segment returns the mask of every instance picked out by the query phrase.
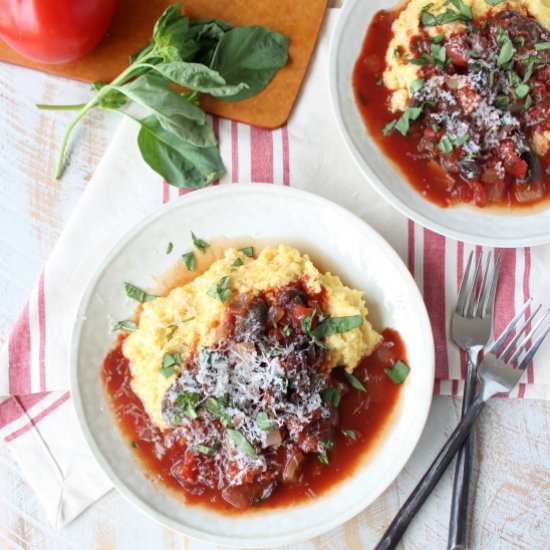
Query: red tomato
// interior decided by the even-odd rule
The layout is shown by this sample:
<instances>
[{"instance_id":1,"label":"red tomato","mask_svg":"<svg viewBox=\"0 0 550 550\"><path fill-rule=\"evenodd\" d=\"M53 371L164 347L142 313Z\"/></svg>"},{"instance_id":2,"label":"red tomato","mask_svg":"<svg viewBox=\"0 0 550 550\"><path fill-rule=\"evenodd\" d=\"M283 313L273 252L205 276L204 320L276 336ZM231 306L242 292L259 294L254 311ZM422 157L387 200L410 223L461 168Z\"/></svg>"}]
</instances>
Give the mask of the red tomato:
<instances>
[{"instance_id":1,"label":"red tomato","mask_svg":"<svg viewBox=\"0 0 550 550\"><path fill-rule=\"evenodd\" d=\"M107 30L114 12L116 0L1 0L0 5L0 36L10 47L27 58L44 63L64 63L83 57L97 45Z\"/></svg>"}]
</instances>

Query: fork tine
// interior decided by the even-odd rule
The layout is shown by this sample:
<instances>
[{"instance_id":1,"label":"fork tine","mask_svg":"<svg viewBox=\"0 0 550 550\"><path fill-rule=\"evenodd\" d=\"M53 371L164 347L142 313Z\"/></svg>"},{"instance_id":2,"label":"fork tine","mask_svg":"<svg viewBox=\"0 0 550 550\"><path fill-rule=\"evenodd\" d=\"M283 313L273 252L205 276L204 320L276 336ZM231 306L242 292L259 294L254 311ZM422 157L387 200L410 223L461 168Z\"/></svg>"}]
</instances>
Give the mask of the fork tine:
<instances>
[{"instance_id":1,"label":"fork tine","mask_svg":"<svg viewBox=\"0 0 550 550\"><path fill-rule=\"evenodd\" d=\"M511 332L530 304L532 299L530 297L521 308L514 318L510 322L489 350L493 354L497 355L500 350Z\"/></svg>"},{"instance_id":2,"label":"fork tine","mask_svg":"<svg viewBox=\"0 0 550 550\"><path fill-rule=\"evenodd\" d=\"M481 319L484 309L484 304L486 297L488 286L487 286L490 263L492 255L492 251L489 251L485 267L485 271L483 275L482 282L478 298L476 310L475 315Z\"/></svg>"},{"instance_id":3,"label":"fork tine","mask_svg":"<svg viewBox=\"0 0 550 550\"><path fill-rule=\"evenodd\" d=\"M494 310L496 294L496 290L497 286L501 262L501 256L500 254L496 257L495 264L493 270L493 274L487 297L483 296L480 301L481 305L481 314L477 316L482 317L482 318L493 314Z\"/></svg>"},{"instance_id":4,"label":"fork tine","mask_svg":"<svg viewBox=\"0 0 550 550\"><path fill-rule=\"evenodd\" d=\"M518 369L524 370L528 365L531 361L536 353L549 332L550 332L550 322L545 328L543 332L539 335L521 362L518 366Z\"/></svg>"},{"instance_id":5,"label":"fork tine","mask_svg":"<svg viewBox=\"0 0 550 550\"><path fill-rule=\"evenodd\" d=\"M509 362L514 362L518 357L521 350L519 346L515 353L511 358L507 359L506 356L510 354L516 343L520 339L521 335L541 309L542 305L539 305L536 309L530 316L524 324L521 329L517 331L516 335L514 337L506 347L504 351L502 352L501 357L504 361ZM544 318L542 317L535 326L530 332L528 336L530 337L538 327Z\"/></svg>"},{"instance_id":6,"label":"fork tine","mask_svg":"<svg viewBox=\"0 0 550 550\"><path fill-rule=\"evenodd\" d=\"M466 295L468 288L470 276L470 272L473 256L473 252L471 252L468 261L466 269L464 273L460 288L459 294L455 311L457 314L462 315L465 308Z\"/></svg>"},{"instance_id":7,"label":"fork tine","mask_svg":"<svg viewBox=\"0 0 550 550\"><path fill-rule=\"evenodd\" d=\"M474 310L476 303L476 295L478 276L480 272L482 261L483 256L483 252L481 252L476 264L474 275L468 302L467 315L469 317L474 317Z\"/></svg>"},{"instance_id":8,"label":"fork tine","mask_svg":"<svg viewBox=\"0 0 550 550\"><path fill-rule=\"evenodd\" d=\"M526 336L523 341L518 347L518 348L514 354L511 358L509 362L513 363L518 360L521 353L526 347L528 342L530 341L534 334L545 319L550 311L547 311L539 320L532 329ZM541 305L537 310L540 310Z\"/></svg>"}]
</instances>

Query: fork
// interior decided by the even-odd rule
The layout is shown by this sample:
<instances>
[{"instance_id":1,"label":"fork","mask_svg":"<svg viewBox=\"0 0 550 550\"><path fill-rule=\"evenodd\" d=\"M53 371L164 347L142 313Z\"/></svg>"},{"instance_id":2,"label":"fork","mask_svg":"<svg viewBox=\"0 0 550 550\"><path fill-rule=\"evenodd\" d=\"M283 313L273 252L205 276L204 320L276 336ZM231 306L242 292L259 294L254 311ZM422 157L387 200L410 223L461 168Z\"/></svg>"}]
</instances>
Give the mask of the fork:
<instances>
[{"instance_id":1,"label":"fork","mask_svg":"<svg viewBox=\"0 0 550 550\"><path fill-rule=\"evenodd\" d=\"M509 393L515 388L524 371L535 355L550 330L550 322L541 328L550 310L546 312L520 342L521 337L528 329L541 307L540 305L518 331L509 343L505 346L513 331L532 301L528 299L485 355L477 370L477 374L480 384L480 390L458 425L442 448L434 461L402 507L375 548L375 550L390 550L395 548L409 524L446 470L452 459L468 436L474 422L480 414L486 401L492 396L498 393ZM541 331L529 347L529 343L540 327Z\"/></svg>"},{"instance_id":2,"label":"fork","mask_svg":"<svg viewBox=\"0 0 550 550\"><path fill-rule=\"evenodd\" d=\"M488 253L485 272L480 285L483 251L479 256L472 279L473 251L470 255L459 292L456 308L451 321L451 335L456 344L467 353L467 360L462 409L462 417L470 405L475 384L475 369L479 352L491 340L496 290L500 266L501 256L497 255L491 279L489 276L492 252ZM457 550L465 548L466 543L468 502L470 479L473 457L473 441L470 435L459 452L457 458L452 497L448 542L448 550Z\"/></svg>"}]
</instances>

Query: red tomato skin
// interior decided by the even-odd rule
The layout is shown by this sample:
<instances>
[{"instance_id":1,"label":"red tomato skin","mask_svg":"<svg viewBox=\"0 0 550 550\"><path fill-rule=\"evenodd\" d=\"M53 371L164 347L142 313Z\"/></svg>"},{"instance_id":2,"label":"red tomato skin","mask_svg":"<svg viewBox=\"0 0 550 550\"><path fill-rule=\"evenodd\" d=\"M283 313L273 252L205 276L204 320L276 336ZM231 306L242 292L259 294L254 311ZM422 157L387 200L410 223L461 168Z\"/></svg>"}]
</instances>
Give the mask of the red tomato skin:
<instances>
[{"instance_id":1,"label":"red tomato skin","mask_svg":"<svg viewBox=\"0 0 550 550\"><path fill-rule=\"evenodd\" d=\"M14 50L28 59L44 63L59 64L70 62L85 56L97 45L106 33L115 10L116 0L0 0L0 37Z\"/></svg>"}]
</instances>

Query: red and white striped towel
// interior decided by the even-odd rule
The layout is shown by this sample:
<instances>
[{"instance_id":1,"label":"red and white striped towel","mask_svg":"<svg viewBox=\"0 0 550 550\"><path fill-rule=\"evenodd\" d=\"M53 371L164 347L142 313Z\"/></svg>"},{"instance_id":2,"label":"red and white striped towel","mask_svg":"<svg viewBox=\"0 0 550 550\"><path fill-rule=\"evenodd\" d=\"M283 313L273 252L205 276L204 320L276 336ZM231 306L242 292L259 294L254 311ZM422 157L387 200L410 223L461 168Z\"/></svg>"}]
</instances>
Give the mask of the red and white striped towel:
<instances>
[{"instance_id":1,"label":"red and white striped towel","mask_svg":"<svg viewBox=\"0 0 550 550\"><path fill-rule=\"evenodd\" d=\"M185 192L169 187L144 165L136 146L136 127L130 122L123 122L52 254L0 357L0 429L0 433L45 507L53 524L60 526L70 521L112 486L89 455L76 424L68 391L68 350L73 321L81 294L100 259L131 226L160 205ZM329 14L304 87L288 125L272 132L221 119L213 119L227 171L218 184L258 181L301 188L329 198L356 213L387 238L408 265L424 295L433 326L436 348L436 393L456 395L460 391L465 365L464 357L449 339L449 321L467 255L474 247L446 239L411 222L388 206L370 187L355 167L340 138L330 109L327 67L328 42L335 19L334 9ZM550 246L533 249L500 250L503 260L497 309L496 332L500 330L529 294L550 305L550 279L545 268L550 261ZM514 396L550 399L550 346L546 346Z\"/></svg>"}]
</instances>

